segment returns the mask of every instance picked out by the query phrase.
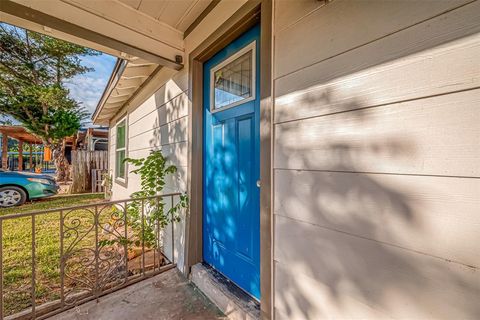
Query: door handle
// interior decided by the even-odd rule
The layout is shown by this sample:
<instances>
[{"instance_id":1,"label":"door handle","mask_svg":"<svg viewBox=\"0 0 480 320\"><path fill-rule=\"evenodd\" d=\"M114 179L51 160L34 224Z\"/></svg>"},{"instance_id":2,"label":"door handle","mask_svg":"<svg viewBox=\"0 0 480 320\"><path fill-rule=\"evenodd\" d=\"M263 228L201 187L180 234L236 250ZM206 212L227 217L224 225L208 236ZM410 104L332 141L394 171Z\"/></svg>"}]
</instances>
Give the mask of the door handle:
<instances>
[{"instance_id":1,"label":"door handle","mask_svg":"<svg viewBox=\"0 0 480 320\"><path fill-rule=\"evenodd\" d=\"M259 189L261 186L261 180L260 179L256 181L256 185Z\"/></svg>"}]
</instances>

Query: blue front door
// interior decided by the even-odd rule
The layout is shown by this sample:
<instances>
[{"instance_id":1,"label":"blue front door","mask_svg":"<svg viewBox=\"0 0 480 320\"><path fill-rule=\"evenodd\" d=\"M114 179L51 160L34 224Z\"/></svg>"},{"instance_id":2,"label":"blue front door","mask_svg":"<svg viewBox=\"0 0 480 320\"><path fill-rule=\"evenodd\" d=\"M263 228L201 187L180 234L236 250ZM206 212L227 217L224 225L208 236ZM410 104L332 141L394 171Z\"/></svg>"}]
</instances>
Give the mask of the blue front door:
<instances>
[{"instance_id":1,"label":"blue front door","mask_svg":"<svg viewBox=\"0 0 480 320\"><path fill-rule=\"evenodd\" d=\"M203 254L204 261L256 298L260 299L260 256L259 235L260 231L259 204L259 188L256 183L260 176L259 161L260 144L259 99L259 43L260 27L256 26L231 43L204 64L204 156Z\"/></svg>"}]
</instances>

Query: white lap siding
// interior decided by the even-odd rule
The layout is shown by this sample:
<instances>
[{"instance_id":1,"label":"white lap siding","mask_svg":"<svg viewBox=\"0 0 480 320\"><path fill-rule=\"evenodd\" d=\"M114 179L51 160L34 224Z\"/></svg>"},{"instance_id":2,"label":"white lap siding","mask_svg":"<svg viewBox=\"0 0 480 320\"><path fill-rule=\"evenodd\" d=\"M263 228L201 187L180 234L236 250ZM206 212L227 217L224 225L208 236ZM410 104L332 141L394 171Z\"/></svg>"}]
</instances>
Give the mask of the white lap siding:
<instances>
[{"instance_id":1,"label":"white lap siding","mask_svg":"<svg viewBox=\"0 0 480 320\"><path fill-rule=\"evenodd\" d=\"M188 101L186 88L181 88L175 81L169 80L160 87L153 95L148 98L136 108L127 109L128 129L128 158L146 158L153 150L161 150L169 163L177 167L177 173L168 177L163 193L185 192L187 177L187 155L188 135L187 131ZM140 177L130 172L135 168L129 165L126 185L119 184L114 181L113 186L113 199L128 199L133 192L140 190ZM175 259L181 269L183 268L184 242L184 220L175 225ZM167 226L164 232L164 240L167 256L171 259L171 226ZM110 154L110 163L112 169L115 165L114 151ZM111 141L112 150L114 150L115 139L113 135ZM170 205L170 199L166 197L167 209ZM112 125L112 135L114 134L114 125Z\"/></svg>"},{"instance_id":2,"label":"white lap siding","mask_svg":"<svg viewBox=\"0 0 480 320\"><path fill-rule=\"evenodd\" d=\"M329 318L478 319L480 315L480 213L480 12L480 3L465 1L352 1L338 0L329 3L302 1L275 1L275 40L274 79L275 92L274 187L274 303L276 319L318 319Z\"/></svg>"}]
</instances>

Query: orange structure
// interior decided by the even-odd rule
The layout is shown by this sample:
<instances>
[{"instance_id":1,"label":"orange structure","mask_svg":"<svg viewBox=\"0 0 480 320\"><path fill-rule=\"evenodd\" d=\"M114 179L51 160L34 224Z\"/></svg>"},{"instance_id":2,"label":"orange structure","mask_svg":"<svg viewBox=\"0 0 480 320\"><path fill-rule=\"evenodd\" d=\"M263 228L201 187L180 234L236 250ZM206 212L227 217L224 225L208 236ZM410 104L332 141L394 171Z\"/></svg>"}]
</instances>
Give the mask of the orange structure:
<instances>
[{"instance_id":1,"label":"orange structure","mask_svg":"<svg viewBox=\"0 0 480 320\"><path fill-rule=\"evenodd\" d=\"M43 144L42 140L37 136L27 131L24 127L16 125L11 126L0 126L0 133L2 136L1 165L2 168L6 168L8 160L8 138L18 140L18 170L22 170L23 166L24 159L23 154L24 148L24 144L29 144L30 155L29 160L29 167L32 168L33 167L32 158L33 160L32 149L32 145L39 145ZM44 147L43 161L48 162L52 160L52 151L49 147ZM65 138L66 145L72 146L72 149L76 149L77 137L75 134L74 136Z\"/></svg>"},{"instance_id":2,"label":"orange structure","mask_svg":"<svg viewBox=\"0 0 480 320\"><path fill-rule=\"evenodd\" d=\"M44 154L43 152L44 161L51 161L52 159L52 152L50 148L48 147L44 147Z\"/></svg>"}]
</instances>

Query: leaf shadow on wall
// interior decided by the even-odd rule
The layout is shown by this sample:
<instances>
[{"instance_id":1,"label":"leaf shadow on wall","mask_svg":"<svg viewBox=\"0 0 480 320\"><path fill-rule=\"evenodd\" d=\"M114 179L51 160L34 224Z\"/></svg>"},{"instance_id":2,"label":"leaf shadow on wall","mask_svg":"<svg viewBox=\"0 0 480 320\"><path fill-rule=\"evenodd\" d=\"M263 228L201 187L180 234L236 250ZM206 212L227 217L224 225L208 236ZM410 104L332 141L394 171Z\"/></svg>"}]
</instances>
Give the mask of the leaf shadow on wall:
<instances>
[{"instance_id":1,"label":"leaf shadow on wall","mask_svg":"<svg viewBox=\"0 0 480 320\"><path fill-rule=\"evenodd\" d=\"M480 297L480 281L477 268L429 253L428 249L436 246L433 242L425 242L425 235L441 240L443 230L435 230L433 236L429 228L435 213L423 212L427 200L410 192L415 184L415 177L384 173L367 173L363 167L381 167L386 158L391 163L417 155L415 143L406 135L381 136L377 135L362 136L361 130L373 124L372 110L363 103L352 101L338 107L341 112L307 120L287 122L276 125L275 133L274 208L274 243L275 305L277 319L313 319L333 317L347 318L364 316L377 318L406 316L436 318L479 318L480 306L473 297ZM320 107L332 103L333 99L327 90L323 97L313 96L309 103ZM345 123L343 128L334 127L328 120L334 118L339 123ZM440 183L449 183L440 177L432 177ZM288 116L277 113L278 119ZM357 134L361 139L352 139Z\"/></svg>"},{"instance_id":2,"label":"leaf shadow on wall","mask_svg":"<svg viewBox=\"0 0 480 320\"><path fill-rule=\"evenodd\" d=\"M154 98L156 109L153 113L146 115L148 117L155 117L152 127L149 131L149 150L154 151L161 150L163 155L166 157L168 165L175 165L177 168L177 173L167 176L163 193L186 192L187 170L187 159L188 119L186 110L188 109L188 101L186 97L186 93L178 89L176 91L171 88L176 85L170 81L154 94ZM184 226L185 215L182 215L180 223L176 223L174 231L175 235L175 261L180 268L183 266L183 252L185 244L185 230ZM171 255L171 227L167 226L164 233L165 241L165 249L168 257ZM166 199L166 209L171 208L171 199ZM175 197L174 202L180 201L178 197Z\"/></svg>"}]
</instances>

